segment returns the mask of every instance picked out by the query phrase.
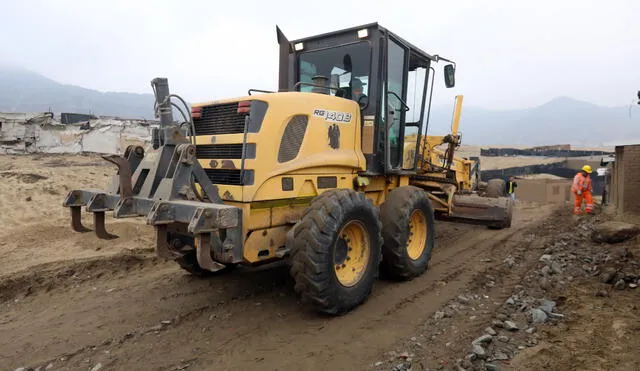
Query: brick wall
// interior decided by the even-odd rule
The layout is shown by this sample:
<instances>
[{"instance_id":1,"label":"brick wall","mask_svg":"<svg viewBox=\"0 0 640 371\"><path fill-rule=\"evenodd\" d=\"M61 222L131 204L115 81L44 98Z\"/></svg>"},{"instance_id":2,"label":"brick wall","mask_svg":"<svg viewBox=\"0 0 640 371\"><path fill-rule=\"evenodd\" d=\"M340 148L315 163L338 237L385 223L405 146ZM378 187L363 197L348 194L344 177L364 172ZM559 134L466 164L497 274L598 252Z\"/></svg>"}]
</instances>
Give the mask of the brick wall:
<instances>
[{"instance_id":1,"label":"brick wall","mask_svg":"<svg viewBox=\"0 0 640 371\"><path fill-rule=\"evenodd\" d=\"M622 164L623 171L621 180L623 185L621 202L622 208L621 212L628 213L626 212L640 214L640 145L624 146L624 151Z\"/></svg>"}]
</instances>

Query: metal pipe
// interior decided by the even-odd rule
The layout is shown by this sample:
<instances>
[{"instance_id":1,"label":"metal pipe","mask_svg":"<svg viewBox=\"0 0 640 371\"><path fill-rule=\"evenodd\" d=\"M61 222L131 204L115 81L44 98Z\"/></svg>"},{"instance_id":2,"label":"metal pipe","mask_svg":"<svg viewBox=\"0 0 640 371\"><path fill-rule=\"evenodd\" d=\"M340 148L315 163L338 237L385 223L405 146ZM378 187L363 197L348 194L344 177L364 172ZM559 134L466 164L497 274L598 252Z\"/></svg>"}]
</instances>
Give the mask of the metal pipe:
<instances>
[{"instance_id":1,"label":"metal pipe","mask_svg":"<svg viewBox=\"0 0 640 371\"><path fill-rule=\"evenodd\" d=\"M172 108L170 100L170 95L168 83L168 78L154 78L151 82L152 86L154 90L157 108L157 113L160 119L160 130L167 128L174 122L172 112Z\"/></svg>"}]
</instances>

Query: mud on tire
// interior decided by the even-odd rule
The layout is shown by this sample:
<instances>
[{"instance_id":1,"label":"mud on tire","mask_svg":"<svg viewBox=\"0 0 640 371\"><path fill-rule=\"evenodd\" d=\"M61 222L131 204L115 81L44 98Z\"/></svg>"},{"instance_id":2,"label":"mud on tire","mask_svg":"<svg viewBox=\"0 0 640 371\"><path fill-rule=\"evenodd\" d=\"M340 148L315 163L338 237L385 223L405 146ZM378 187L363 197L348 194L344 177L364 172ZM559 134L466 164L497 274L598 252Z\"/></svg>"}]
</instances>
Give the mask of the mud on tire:
<instances>
[{"instance_id":1,"label":"mud on tire","mask_svg":"<svg viewBox=\"0 0 640 371\"><path fill-rule=\"evenodd\" d=\"M432 206L426 192L416 187L410 186L403 186L391 191L386 201L381 205L381 217L383 225L382 231L384 243L383 248L383 259L381 267L383 275L396 279L408 280L423 274L427 268L431 257L432 250L435 244L434 215ZM422 237L416 228L426 229L426 236ZM413 220L413 225L413 231L409 223ZM419 223L414 222L418 219Z\"/></svg>"},{"instance_id":2,"label":"mud on tire","mask_svg":"<svg viewBox=\"0 0 640 371\"><path fill-rule=\"evenodd\" d=\"M295 291L302 297L303 301L309 303L319 312L332 315L341 315L361 304L369 297L374 282L378 275L382 246L381 227L378 209L362 193L347 189L325 191L313 200L289 235L289 243L291 248L290 271L295 281ZM353 270L358 278L351 284L344 285L338 275L349 273L351 267L339 263L352 264L362 260L363 269ZM361 231L362 239L356 239L363 244L348 239L346 230L353 227ZM359 250L363 254L343 257L343 250L348 250L347 255ZM369 245L367 248L355 248L359 246ZM353 259L351 263L347 261Z\"/></svg>"}]
</instances>

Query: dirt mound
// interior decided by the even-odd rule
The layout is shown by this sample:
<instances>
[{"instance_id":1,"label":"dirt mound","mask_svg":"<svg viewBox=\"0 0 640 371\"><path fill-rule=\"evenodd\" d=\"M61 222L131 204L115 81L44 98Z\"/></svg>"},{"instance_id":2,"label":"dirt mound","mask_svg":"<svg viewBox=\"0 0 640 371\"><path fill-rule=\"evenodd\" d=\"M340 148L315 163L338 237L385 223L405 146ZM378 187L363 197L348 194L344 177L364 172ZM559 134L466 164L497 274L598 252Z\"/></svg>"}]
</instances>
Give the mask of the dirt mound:
<instances>
[{"instance_id":1,"label":"dirt mound","mask_svg":"<svg viewBox=\"0 0 640 371\"><path fill-rule=\"evenodd\" d=\"M62 288L77 285L83 282L104 278L115 275L121 275L133 270L143 269L158 264L157 259L151 254L154 250L140 250L138 251L129 251L107 257L98 257L81 260L48 263L30 267L23 271L13 274L0 277L0 302L12 300L19 296L24 297L43 291L47 292L55 288Z\"/></svg>"},{"instance_id":2,"label":"dirt mound","mask_svg":"<svg viewBox=\"0 0 640 371\"><path fill-rule=\"evenodd\" d=\"M48 177L37 174L29 173L22 173L10 171L0 172L0 178L16 178L19 182L31 184L47 178Z\"/></svg>"}]
</instances>

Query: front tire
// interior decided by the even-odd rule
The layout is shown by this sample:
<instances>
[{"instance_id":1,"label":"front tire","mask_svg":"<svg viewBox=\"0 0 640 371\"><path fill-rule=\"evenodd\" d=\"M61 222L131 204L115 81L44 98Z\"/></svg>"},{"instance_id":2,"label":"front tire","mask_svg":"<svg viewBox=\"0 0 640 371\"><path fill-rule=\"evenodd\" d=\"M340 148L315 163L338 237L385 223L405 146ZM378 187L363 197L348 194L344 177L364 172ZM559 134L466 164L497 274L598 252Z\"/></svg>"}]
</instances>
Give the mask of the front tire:
<instances>
[{"instance_id":1,"label":"front tire","mask_svg":"<svg viewBox=\"0 0 640 371\"><path fill-rule=\"evenodd\" d=\"M497 178L493 178L495 179L491 179L487 182L486 195L487 197L496 198L500 197L504 197L507 195L506 190L506 184L505 180Z\"/></svg>"},{"instance_id":2,"label":"front tire","mask_svg":"<svg viewBox=\"0 0 640 371\"><path fill-rule=\"evenodd\" d=\"M435 220L432 205L425 191L419 188L411 186L404 186L392 190L381 208L381 217L383 225L383 240L384 238L382 268L384 273L391 278L406 280L422 275L427 269L435 243Z\"/></svg>"},{"instance_id":3,"label":"front tire","mask_svg":"<svg viewBox=\"0 0 640 371\"><path fill-rule=\"evenodd\" d=\"M378 209L362 193L347 189L325 191L313 200L292 232L291 239L291 274L295 281L295 291L302 297L303 301L308 302L319 312L334 315L344 314L362 303L369 297L374 282L378 275L381 253L381 226Z\"/></svg>"}]
</instances>

